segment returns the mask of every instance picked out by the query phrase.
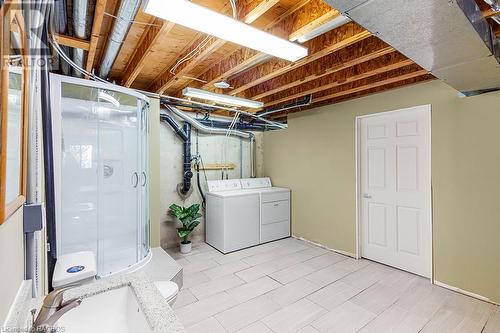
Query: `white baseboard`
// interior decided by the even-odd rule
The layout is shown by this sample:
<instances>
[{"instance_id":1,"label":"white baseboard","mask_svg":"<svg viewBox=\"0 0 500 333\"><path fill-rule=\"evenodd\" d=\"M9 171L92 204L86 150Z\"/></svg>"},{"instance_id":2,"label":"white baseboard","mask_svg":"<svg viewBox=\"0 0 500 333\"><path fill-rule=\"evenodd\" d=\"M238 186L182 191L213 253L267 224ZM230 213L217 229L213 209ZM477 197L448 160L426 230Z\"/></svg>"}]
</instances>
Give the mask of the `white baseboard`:
<instances>
[{"instance_id":1,"label":"white baseboard","mask_svg":"<svg viewBox=\"0 0 500 333\"><path fill-rule=\"evenodd\" d=\"M356 256L357 255L350 252L330 248L322 244L311 241L302 237L296 236L297 235L292 235L292 237L306 242L331 251L347 256L351 257L355 259L360 259Z\"/></svg>"},{"instance_id":2,"label":"white baseboard","mask_svg":"<svg viewBox=\"0 0 500 333\"><path fill-rule=\"evenodd\" d=\"M471 297L487 302L497 305L500 305L500 303L497 303L484 296L480 295L461 289L457 287L446 284L436 280L434 280L434 284L436 285L455 292Z\"/></svg>"}]
</instances>

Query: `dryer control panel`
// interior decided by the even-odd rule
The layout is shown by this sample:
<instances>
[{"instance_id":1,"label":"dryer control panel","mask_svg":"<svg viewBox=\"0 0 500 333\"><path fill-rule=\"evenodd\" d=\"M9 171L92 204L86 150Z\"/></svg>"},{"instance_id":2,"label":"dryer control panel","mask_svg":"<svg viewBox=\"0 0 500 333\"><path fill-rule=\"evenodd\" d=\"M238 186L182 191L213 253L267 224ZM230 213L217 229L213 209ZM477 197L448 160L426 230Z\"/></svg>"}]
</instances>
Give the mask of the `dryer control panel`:
<instances>
[{"instance_id":1,"label":"dryer control panel","mask_svg":"<svg viewBox=\"0 0 500 333\"><path fill-rule=\"evenodd\" d=\"M264 188L268 188L272 187L271 181L269 177L264 177L262 178L253 178L241 179L241 184L243 189L251 189Z\"/></svg>"}]
</instances>

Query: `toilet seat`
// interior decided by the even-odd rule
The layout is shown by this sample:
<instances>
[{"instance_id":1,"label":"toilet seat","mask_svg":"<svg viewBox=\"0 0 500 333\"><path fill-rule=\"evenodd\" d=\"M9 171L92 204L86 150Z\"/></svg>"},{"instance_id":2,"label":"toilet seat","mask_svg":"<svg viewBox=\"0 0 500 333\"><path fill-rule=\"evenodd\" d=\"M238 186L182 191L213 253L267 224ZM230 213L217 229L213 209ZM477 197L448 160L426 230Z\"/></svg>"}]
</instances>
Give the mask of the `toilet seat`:
<instances>
[{"instance_id":1,"label":"toilet seat","mask_svg":"<svg viewBox=\"0 0 500 333\"><path fill-rule=\"evenodd\" d=\"M178 285L174 282L170 281L155 281L154 284L161 294L167 301L170 305L172 305L176 298L179 291Z\"/></svg>"}]
</instances>

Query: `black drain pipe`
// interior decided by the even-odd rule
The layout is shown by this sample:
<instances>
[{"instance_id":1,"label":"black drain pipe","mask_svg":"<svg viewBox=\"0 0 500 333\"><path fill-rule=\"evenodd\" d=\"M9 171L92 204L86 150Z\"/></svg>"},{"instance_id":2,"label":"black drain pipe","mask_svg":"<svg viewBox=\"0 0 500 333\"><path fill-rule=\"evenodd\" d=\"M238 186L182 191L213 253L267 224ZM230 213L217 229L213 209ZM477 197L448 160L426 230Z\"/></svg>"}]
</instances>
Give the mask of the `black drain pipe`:
<instances>
[{"instance_id":1,"label":"black drain pipe","mask_svg":"<svg viewBox=\"0 0 500 333\"><path fill-rule=\"evenodd\" d=\"M181 191L182 194L187 194L191 187L191 179L193 176L191 169L191 126L189 123L185 122L183 126L183 130L187 138L183 144L183 185Z\"/></svg>"},{"instance_id":2,"label":"black drain pipe","mask_svg":"<svg viewBox=\"0 0 500 333\"><path fill-rule=\"evenodd\" d=\"M192 159L191 152L191 126L189 123L185 122L182 129L179 125L170 115L166 114L160 114L160 120L170 125L170 126L175 132L183 142L183 182L178 189L181 195L188 195L191 189L191 180L193 176L191 169L191 163Z\"/></svg>"}]
</instances>

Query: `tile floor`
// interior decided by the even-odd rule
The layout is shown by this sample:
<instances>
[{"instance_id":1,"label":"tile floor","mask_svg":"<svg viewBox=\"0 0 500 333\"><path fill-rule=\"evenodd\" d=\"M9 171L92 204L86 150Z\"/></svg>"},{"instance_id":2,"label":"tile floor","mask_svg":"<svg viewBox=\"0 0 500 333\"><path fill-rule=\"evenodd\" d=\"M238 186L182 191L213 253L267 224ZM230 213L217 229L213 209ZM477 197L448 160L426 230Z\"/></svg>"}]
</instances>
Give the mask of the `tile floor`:
<instances>
[{"instance_id":1,"label":"tile floor","mask_svg":"<svg viewBox=\"0 0 500 333\"><path fill-rule=\"evenodd\" d=\"M173 308L189 333L247 332L257 333L274 332L340 332L344 333L353 332L398 332L477 332L487 333L500 332L500 310L497 306L432 285L427 279L366 260L356 260L293 238L278 241L224 255L204 243L194 245L191 254L181 255L176 248L168 251L184 268L184 285Z\"/></svg>"}]
</instances>

